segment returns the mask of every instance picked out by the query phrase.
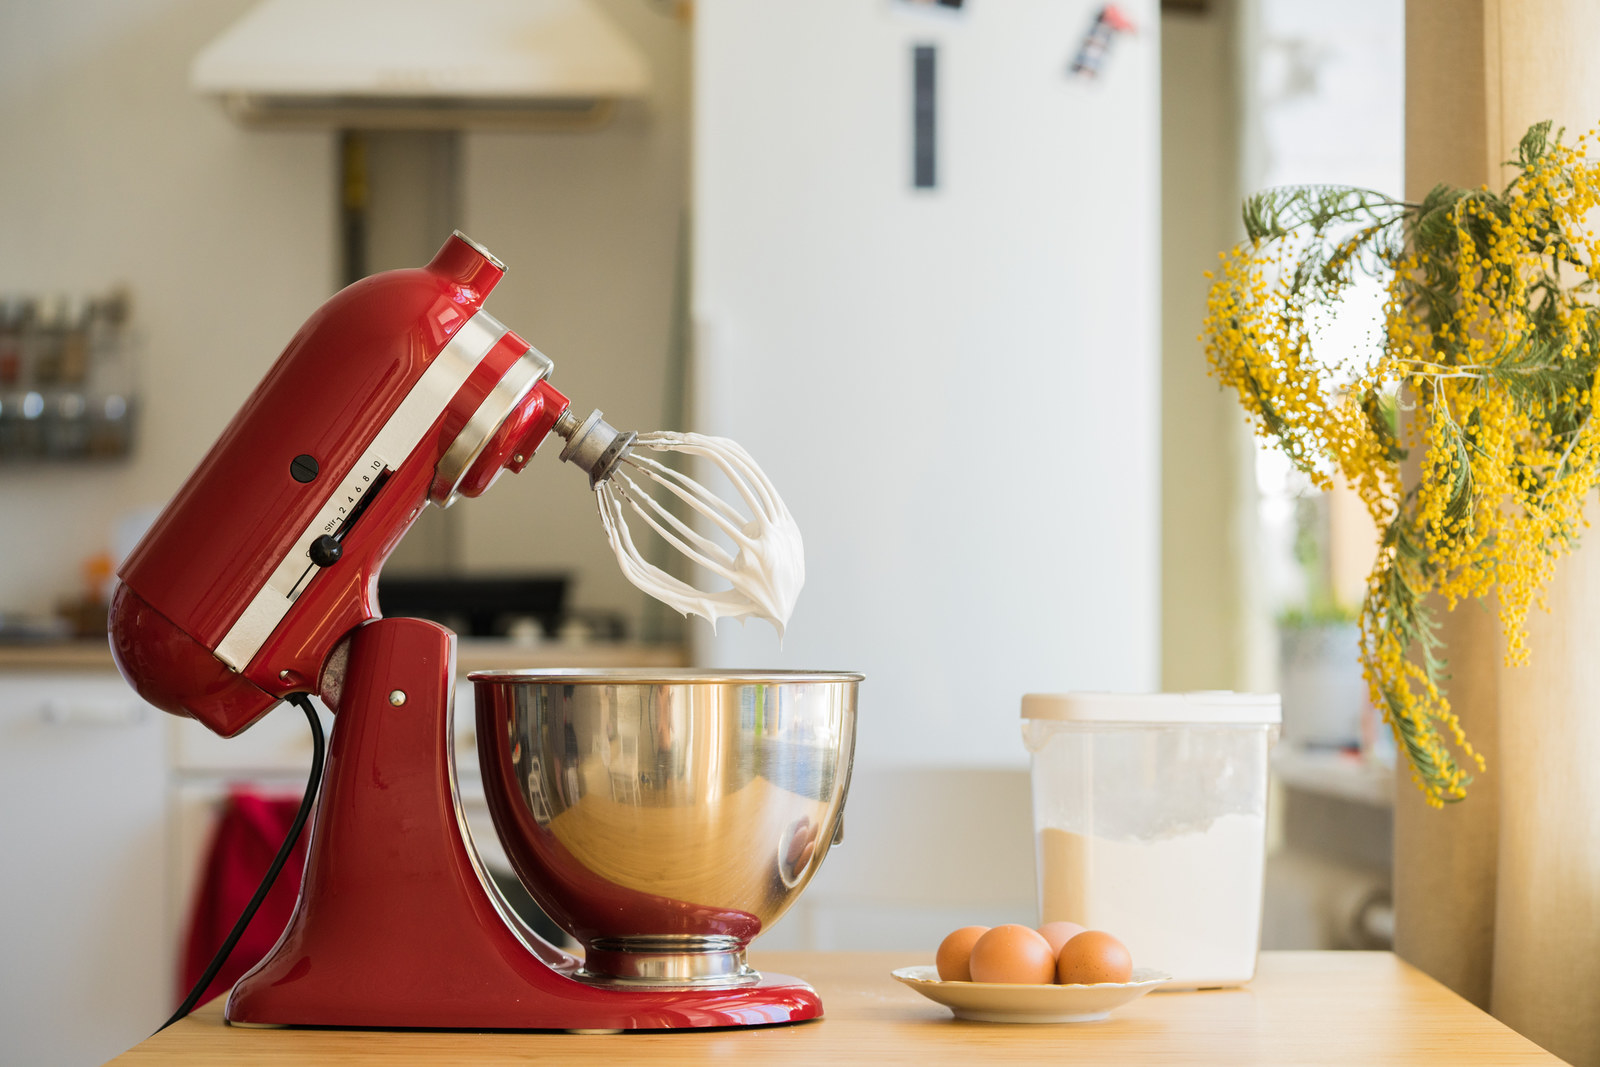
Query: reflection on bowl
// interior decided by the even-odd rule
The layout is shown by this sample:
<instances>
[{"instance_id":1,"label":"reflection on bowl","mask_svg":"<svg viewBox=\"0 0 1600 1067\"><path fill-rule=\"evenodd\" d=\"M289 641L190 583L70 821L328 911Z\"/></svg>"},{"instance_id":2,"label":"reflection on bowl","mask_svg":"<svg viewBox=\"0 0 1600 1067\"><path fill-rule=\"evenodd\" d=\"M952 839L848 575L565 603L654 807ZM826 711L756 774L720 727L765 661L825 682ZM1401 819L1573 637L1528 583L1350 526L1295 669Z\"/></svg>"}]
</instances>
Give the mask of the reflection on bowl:
<instances>
[{"instance_id":1,"label":"reflection on bowl","mask_svg":"<svg viewBox=\"0 0 1600 1067\"><path fill-rule=\"evenodd\" d=\"M802 815L787 827L779 839L777 853L777 867L780 878L786 887L793 887L806 875L817 855L818 825L807 815Z\"/></svg>"},{"instance_id":2,"label":"reflection on bowl","mask_svg":"<svg viewBox=\"0 0 1600 1067\"><path fill-rule=\"evenodd\" d=\"M489 806L509 859L539 905L585 948L585 977L601 982L716 986L757 980L743 960L747 943L785 912L820 865L838 829L852 764L858 675L808 672L719 673L662 671L495 671L474 673L480 758Z\"/></svg>"}]
</instances>

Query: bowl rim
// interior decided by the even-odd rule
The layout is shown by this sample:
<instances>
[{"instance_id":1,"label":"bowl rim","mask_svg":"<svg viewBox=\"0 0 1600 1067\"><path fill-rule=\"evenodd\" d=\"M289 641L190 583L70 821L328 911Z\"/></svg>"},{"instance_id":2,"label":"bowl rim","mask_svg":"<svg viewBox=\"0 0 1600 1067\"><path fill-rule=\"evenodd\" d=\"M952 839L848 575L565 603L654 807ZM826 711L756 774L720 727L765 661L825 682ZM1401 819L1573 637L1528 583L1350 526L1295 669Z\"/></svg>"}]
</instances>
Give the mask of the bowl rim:
<instances>
[{"instance_id":1,"label":"bowl rim","mask_svg":"<svg viewBox=\"0 0 1600 1067\"><path fill-rule=\"evenodd\" d=\"M545 684L578 685L644 684L663 685L734 684L784 685L802 683L860 683L865 675L853 672L777 669L708 670L695 668L558 668L536 669L526 668L481 670L468 673L468 679L474 683L489 685L530 685Z\"/></svg>"}]
</instances>

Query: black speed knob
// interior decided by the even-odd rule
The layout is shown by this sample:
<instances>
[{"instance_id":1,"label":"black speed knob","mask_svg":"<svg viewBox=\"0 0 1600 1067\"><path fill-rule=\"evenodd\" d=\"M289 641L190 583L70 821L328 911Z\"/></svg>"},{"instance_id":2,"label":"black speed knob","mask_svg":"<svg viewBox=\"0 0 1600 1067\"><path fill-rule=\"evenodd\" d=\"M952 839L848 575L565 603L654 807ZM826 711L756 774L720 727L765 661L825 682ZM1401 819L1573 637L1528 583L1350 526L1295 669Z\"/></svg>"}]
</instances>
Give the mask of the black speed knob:
<instances>
[{"instance_id":1,"label":"black speed knob","mask_svg":"<svg viewBox=\"0 0 1600 1067\"><path fill-rule=\"evenodd\" d=\"M313 563L319 567L327 567L338 561L342 555L342 543L335 537L325 534L315 539L311 544L309 550L309 555Z\"/></svg>"}]
</instances>

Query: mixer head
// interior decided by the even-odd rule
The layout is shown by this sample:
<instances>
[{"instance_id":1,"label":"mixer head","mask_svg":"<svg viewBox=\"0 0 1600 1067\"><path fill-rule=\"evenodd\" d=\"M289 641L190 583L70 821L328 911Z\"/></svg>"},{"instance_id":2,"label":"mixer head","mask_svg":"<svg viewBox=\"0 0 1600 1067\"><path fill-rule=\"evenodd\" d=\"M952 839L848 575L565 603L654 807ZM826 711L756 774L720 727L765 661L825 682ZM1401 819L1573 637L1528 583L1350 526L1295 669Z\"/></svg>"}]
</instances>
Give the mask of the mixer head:
<instances>
[{"instance_id":1,"label":"mixer head","mask_svg":"<svg viewBox=\"0 0 1600 1067\"><path fill-rule=\"evenodd\" d=\"M567 398L547 382L553 363L482 308L484 300L504 274L504 264L458 232L425 268L382 273L348 286L313 314L120 570L110 616L113 653L124 676L150 704L200 721L224 737L239 733L291 692L329 692L328 663L336 647L361 624L378 617L377 578L382 564L424 507L480 495L506 470L521 472L551 431L566 441L561 456L589 474L613 548L632 582L680 610L709 617L765 615L782 629L803 575L798 535L770 485L736 445L706 438L696 446L615 430L595 411L582 420L571 414ZM668 478L636 456L640 448L698 450L728 471L744 471L739 494L755 511L748 519L692 481ZM680 553L733 583L729 591L704 594L644 560L621 518L617 500L624 499ZM640 480L656 482L737 543L723 550L645 500Z\"/></svg>"},{"instance_id":2,"label":"mixer head","mask_svg":"<svg viewBox=\"0 0 1600 1067\"><path fill-rule=\"evenodd\" d=\"M243 730L291 692L328 692L330 655L352 631L378 616L377 581L381 565L424 508L482 494L504 470L521 471L569 404L547 380L553 363L482 308L505 266L458 232L424 268L376 274L346 287L313 313L120 569L111 609L111 649L124 676L149 704L196 719L226 737Z\"/></svg>"}]
</instances>

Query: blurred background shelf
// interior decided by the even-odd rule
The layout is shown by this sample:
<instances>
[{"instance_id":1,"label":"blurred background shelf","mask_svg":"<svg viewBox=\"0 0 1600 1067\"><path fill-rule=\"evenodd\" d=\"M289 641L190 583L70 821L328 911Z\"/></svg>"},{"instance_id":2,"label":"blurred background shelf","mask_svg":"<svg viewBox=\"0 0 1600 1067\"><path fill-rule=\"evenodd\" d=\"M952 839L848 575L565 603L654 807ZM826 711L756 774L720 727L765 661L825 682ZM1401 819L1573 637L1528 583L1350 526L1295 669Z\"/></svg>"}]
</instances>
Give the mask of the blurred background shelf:
<instances>
[{"instance_id":1,"label":"blurred background shelf","mask_svg":"<svg viewBox=\"0 0 1600 1067\"><path fill-rule=\"evenodd\" d=\"M1387 809L1393 807L1394 769L1359 754L1339 750L1310 748L1284 743L1273 753L1272 769L1279 782L1288 788Z\"/></svg>"},{"instance_id":2,"label":"blurred background shelf","mask_svg":"<svg viewBox=\"0 0 1600 1067\"><path fill-rule=\"evenodd\" d=\"M533 644L520 644L502 639L460 639L457 646L457 672L496 669L663 667L688 666L688 650L684 645L625 642L564 643L555 641ZM93 670L110 671L115 670L108 645L104 641L84 640L0 646L0 672L44 672Z\"/></svg>"}]
</instances>

